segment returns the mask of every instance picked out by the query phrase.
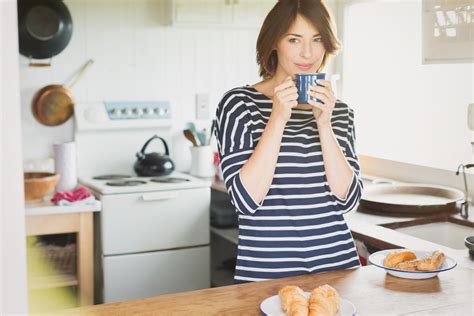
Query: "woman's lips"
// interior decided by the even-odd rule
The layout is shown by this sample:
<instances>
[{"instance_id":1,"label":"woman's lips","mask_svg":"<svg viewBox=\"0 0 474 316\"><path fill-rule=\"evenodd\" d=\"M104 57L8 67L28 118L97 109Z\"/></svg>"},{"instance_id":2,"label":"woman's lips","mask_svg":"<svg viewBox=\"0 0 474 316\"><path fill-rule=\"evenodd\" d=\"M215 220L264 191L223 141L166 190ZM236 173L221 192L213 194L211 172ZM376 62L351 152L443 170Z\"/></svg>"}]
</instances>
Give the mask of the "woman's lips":
<instances>
[{"instance_id":1,"label":"woman's lips","mask_svg":"<svg viewBox=\"0 0 474 316\"><path fill-rule=\"evenodd\" d=\"M312 65L313 64L295 64L297 68L303 71L307 71L311 69Z\"/></svg>"}]
</instances>

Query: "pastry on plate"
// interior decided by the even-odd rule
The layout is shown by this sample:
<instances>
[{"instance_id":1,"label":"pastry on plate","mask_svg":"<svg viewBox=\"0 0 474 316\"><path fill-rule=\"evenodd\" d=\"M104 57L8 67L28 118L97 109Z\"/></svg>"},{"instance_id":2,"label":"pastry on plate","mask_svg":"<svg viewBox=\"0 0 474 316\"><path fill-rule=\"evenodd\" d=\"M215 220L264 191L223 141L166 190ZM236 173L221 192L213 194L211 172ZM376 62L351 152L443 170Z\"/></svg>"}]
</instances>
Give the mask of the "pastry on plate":
<instances>
[{"instance_id":1,"label":"pastry on plate","mask_svg":"<svg viewBox=\"0 0 474 316\"><path fill-rule=\"evenodd\" d=\"M340 298L338 292L334 288L327 284L322 286L315 288L311 293L309 300L309 316L331 316L335 315L338 311L340 307Z\"/></svg>"},{"instance_id":2,"label":"pastry on plate","mask_svg":"<svg viewBox=\"0 0 474 316\"><path fill-rule=\"evenodd\" d=\"M304 316L308 315L308 299L304 295L304 291L300 288L296 286L289 286L291 285L283 287L279 292L279 295L282 309L287 315L296 316Z\"/></svg>"},{"instance_id":3,"label":"pastry on plate","mask_svg":"<svg viewBox=\"0 0 474 316\"><path fill-rule=\"evenodd\" d=\"M433 271L438 270L444 261L445 260L445 256L442 252L438 251L433 252L430 256L423 258L417 258L414 252L404 250L399 251L394 251L388 254L384 260L384 266L390 268L399 270L412 271Z\"/></svg>"},{"instance_id":4,"label":"pastry on plate","mask_svg":"<svg viewBox=\"0 0 474 316\"><path fill-rule=\"evenodd\" d=\"M426 258L420 259L416 266L417 270L422 271L431 271L438 270L440 266L441 266L445 259L445 255L442 252L438 251L434 251L431 256Z\"/></svg>"},{"instance_id":5,"label":"pastry on plate","mask_svg":"<svg viewBox=\"0 0 474 316\"><path fill-rule=\"evenodd\" d=\"M389 268L396 268L394 267L402 262L403 262L416 259L416 255L414 252L406 250L397 250L388 254L385 259L383 265Z\"/></svg>"},{"instance_id":6,"label":"pastry on plate","mask_svg":"<svg viewBox=\"0 0 474 316\"><path fill-rule=\"evenodd\" d=\"M280 301L282 310L289 316L334 316L338 311L340 307L340 299L339 295L335 289L329 285L326 284L313 289L308 300L305 296L303 290L296 286L291 286L291 285L283 287L279 292Z\"/></svg>"}]
</instances>

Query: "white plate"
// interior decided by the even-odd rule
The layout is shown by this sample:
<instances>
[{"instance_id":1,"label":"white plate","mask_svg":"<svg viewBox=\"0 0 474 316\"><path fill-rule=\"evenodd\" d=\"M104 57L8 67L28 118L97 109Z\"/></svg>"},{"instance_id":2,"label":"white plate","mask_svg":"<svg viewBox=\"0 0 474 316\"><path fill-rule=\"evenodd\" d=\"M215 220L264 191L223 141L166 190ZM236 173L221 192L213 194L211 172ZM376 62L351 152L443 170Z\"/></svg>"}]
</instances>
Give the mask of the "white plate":
<instances>
[{"instance_id":1,"label":"white plate","mask_svg":"<svg viewBox=\"0 0 474 316\"><path fill-rule=\"evenodd\" d=\"M438 270L430 271L412 271L400 270L392 268L385 267L383 264L385 258L390 252L398 250L407 250L409 249L387 249L389 250L384 250L374 253L369 256L369 262L374 265L387 271L387 273L397 277L409 279L426 279L434 277L438 275L438 273L450 270L457 266L457 264L455 260L447 256L446 255L445 260ZM422 258L431 255L433 251L425 251L409 250L415 253L417 258Z\"/></svg>"},{"instance_id":2,"label":"white plate","mask_svg":"<svg viewBox=\"0 0 474 316\"><path fill-rule=\"evenodd\" d=\"M279 295L274 295L266 299L261 303L260 308L264 315L279 316L286 316L286 314L281 308L281 304L280 300ZM353 303L345 299L341 299L341 305L339 310L336 316L352 316L356 315L356 309ZM306 297L310 296L310 292L304 292Z\"/></svg>"}]
</instances>

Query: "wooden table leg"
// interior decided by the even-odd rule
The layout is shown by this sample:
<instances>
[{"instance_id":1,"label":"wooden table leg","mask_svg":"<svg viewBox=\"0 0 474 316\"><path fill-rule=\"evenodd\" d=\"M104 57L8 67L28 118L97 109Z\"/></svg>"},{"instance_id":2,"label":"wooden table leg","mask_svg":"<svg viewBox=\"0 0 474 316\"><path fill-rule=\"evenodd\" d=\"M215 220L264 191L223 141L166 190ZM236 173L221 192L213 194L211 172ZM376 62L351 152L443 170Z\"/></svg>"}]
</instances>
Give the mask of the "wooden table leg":
<instances>
[{"instance_id":1,"label":"wooden table leg","mask_svg":"<svg viewBox=\"0 0 474 316\"><path fill-rule=\"evenodd\" d=\"M84 212L80 214L80 219L79 230L77 236L78 258L78 272L80 305L92 305L94 302L94 285L93 256L93 212Z\"/></svg>"}]
</instances>

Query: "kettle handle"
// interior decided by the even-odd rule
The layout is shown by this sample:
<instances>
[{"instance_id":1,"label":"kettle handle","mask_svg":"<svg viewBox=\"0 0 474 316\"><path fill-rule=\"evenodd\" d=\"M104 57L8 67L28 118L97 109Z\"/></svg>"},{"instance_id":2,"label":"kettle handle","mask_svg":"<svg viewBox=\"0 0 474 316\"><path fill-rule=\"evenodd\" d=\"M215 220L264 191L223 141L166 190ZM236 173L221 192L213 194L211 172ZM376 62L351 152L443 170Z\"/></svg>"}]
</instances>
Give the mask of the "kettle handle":
<instances>
[{"instance_id":1,"label":"kettle handle","mask_svg":"<svg viewBox=\"0 0 474 316\"><path fill-rule=\"evenodd\" d=\"M149 139L143 146L140 152L143 156L145 153L145 151L148 145L152 140L156 139L160 139L162 142L164 146L165 150L165 155L169 156L169 151L168 146L165 140L161 137L157 135L155 135Z\"/></svg>"}]
</instances>

